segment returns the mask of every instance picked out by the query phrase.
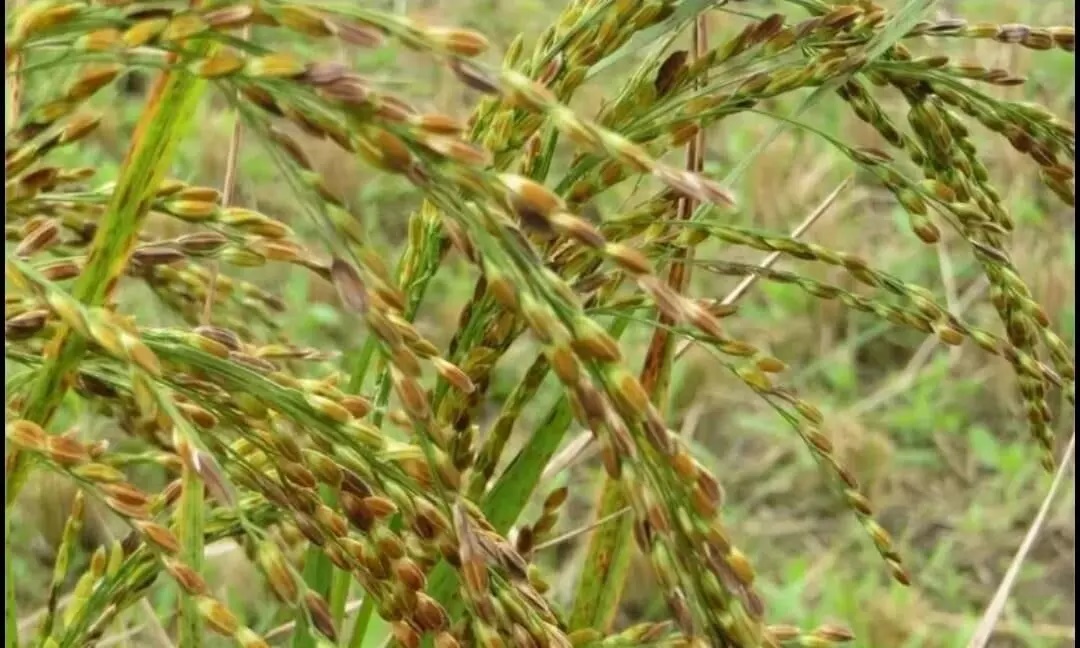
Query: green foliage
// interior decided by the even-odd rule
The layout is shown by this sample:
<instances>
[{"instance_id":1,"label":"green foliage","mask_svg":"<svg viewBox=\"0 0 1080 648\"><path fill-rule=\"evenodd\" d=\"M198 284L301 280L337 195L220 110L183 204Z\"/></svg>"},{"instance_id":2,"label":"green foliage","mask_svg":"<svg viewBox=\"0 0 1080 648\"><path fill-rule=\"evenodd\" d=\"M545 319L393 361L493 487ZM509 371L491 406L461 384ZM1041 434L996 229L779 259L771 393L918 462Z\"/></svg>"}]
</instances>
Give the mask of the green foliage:
<instances>
[{"instance_id":1,"label":"green foliage","mask_svg":"<svg viewBox=\"0 0 1080 648\"><path fill-rule=\"evenodd\" d=\"M500 65L482 62L490 42L470 29L437 27L364 5L303 0L172 2L34 0L16 7L5 26L9 104L6 138L6 299L8 571L14 570L11 520L17 496L36 474L57 478L77 493L60 535L44 615L33 644L65 648L99 643L128 609L153 601L180 609L175 634L147 614L153 640L200 647L219 635L249 648L290 635L293 646L406 646L822 646L851 641L852 631L824 621L806 630L780 623L769 608L795 608L806 557L786 556L791 583L758 583L746 548L707 451L676 430L673 403L692 381L680 368L691 346L704 351L742 403L755 399L773 414L759 427L794 431L897 582L910 581L900 553L840 449L834 423L803 394L814 380L850 396L861 384L855 365L785 357L803 370L784 382L785 361L746 331L736 303L754 281L764 284L762 309L779 320L829 304L876 323L866 337L974 347L1011 367L1025 420L1047 470L1054 468L1053 397L1073 404L1073 353L1013 262L1013 235L1036 217L1011 211L982 151L1004 140L1037 171L1048 198L1073 206L1074 128L1045 108L995 94L1024 82L1015 73L934 53L945 39L982 40L1060 58L1074 49L1074 29L929 19L930 0L910 0L894 11L860 0L845 4L790 0L781 13L757 15L753 6L696 0L573 0L544 31L513 38ZM889 197L907 231L893 236L907 258L954 241L975 263L946 277L979 277L1002 334L965 317L917 276L894 274L879 260L799 238L849 185L845 180L794 234L747 222L758 207L738 192L762 152L793 130L831 149L848 174ZM965 439L983 471L1029 471L1027 451L936 407L949 365L933 365L895 422L913 436L948 430ZM570 492L597 503L582 574L562 589L537 553L567 540L554 532ZM257 602L221 596L206 582L207 547L234 539L282 612L239 609ZM104 163L96 138L110 92L136 72L155 79L138 113L111 115L124 128L122 164ZM475 107L467 122L416 107L417 63L449 71ZM615 621L638 558L646 563L664 610L624 627ZM376 178L354 197L340 193L311 152L319 146L344 152ZM81 532L106 511L124 521L124 536L99 538L86 566L72 561ZM208 114L224 110L237 117L231 136L185 147ZM828 106L865 125L877 144L808 120ZM694 297L693 275L749 280L723 300ZM565 484L566 468L595 450L604 472L595 485ZM710 133L745 139L737 161L707 160ZM201 147L225 149L222 178L196 178ZM18 645L19 606L9 583L6 610L8 645ZM420 315L450 303L457 320L428 332ZM600 110L572 107L601 81ZM289 189L271 198L246 194L269 180ZM333 305L316 302L315 287L333 286ZM709 13L725 18L724 34L710 34ZM771 254L765 262L747 262L746 251ZM405 238L400 256L389 243L397 231Z\"/></svg>"}]
</instances>

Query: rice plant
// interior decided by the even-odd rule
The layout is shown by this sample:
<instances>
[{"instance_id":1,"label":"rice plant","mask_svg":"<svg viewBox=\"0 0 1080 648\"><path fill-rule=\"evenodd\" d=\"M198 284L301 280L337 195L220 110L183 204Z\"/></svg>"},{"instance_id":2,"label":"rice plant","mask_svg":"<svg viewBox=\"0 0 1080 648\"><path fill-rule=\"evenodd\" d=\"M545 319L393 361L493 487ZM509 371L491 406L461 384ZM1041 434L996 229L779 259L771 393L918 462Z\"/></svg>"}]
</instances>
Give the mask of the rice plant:
<instances>
[{"instance_id":1,"label":"rice plant","mask_svg":"<svg viewBox=\"0 0 1080 648\"><path fill-rule=\"evenodd\" d=\"M930 17L931 0L910 0L894 11L867 1L788 0L767 16L752 2L689 0L570 0L554 24L515 38L496 64L487 38L472 29L430 25L364 3L324 0L36 0L16 3L6 20L6 524L6 565L10 574L12 504L33 475L50 474L76 491L56 553L46 612L33 632L20 638L13 581L6 586L6 644L66 648L101 645L119 617L165 588L178 588L176 624L142 618L159 639L194 648L227 638L246 648L281 639L277 630L254 628L209 587L203 573L205 546L228 537L238 542L270 591L290 615L286 634L294 646L717 646L830 646L854 638L843 626L797 628L771 616L737 526L725 522L722 484L669 422L671 369L689 344L706 349L748 398L762 399L802 441L900 585L910 576L854 473L835 458L827 417L784 383L785 361L727 332L738 301L691 294L692 271L780 283L951 345L972 344L1013 368L1039 462L1052 471L1056 454L1049 397L1074 395L1072 354L1010 260L1011 217L979 152L986 141L1004 137L1065 205L1074 202L1074 126L1042 107L996 97L992 87L1023 84L1020 72L955 61L934 51L942 39L987 39L1008 47L1074 52L1074 27L988 24ZM753 155L718 173L705 172L707 140L737 114L813 134L835 148L855 173L887 190L908 215L912 256L947 238L963 241L985 275L1001 333L985 330L951 312L935 291L876 269L873 261L783 232L732 226L732 214L755 210L731 190ZM550 542L568 491L545 485L553 460L575 426L588 431L604 468L584 566L568 600L556 600L534 555ZM408 217L406 248L396 259L372 234L381 228L328 186L304 148L319 139L365 161L368 172L400 176L424 199ZM345 353L297 344L281 333L282 313L302 308L253 278L277 265L330 283L360 343ZM468 121L419 107L404 71L357 68L348 53L399 44L449 73L478 98ZM137 73L153 79L115 178L62 160L93 146L105 90ZM223 179L209 187L173 177L178 151L209 102L236 115ZM258 147L291 189L294 223L238 200L241 150ZM429 289L448 263L466 262L476 286L442 345L414 324L421 308L446 297ZM634 552L647 557L669 618L619 628L614 623ZM840 103L880 135L878 147L857 146L815 128L805 119L823 102ZM85 569L73 567L81 527L95 507L125 520L127 533L96 546ZM508 397L494 400L491 374L518 339L528 339L533 359ZM515 448L510 437L550 380L560 395ZM597 111L568 107L580 89L625 70ZM730 253L750 249L798 260L806 272L742 263ZM150 322L123 307L122 296L140 288L169 316ZM619 339L628 328L652 331L640 367ZM858 282L858 292L810 276L817 266L838 269ZM93 431L105 425L132 441L122 453ZM732 34L710 35L706 14L723 16ZM794 96L797 110L780 115L774 101ZM148 225L152 218L174 221L168 237ZM885 99L903 102L900 118L882 106Z\"/></svg>"}]
</instances>

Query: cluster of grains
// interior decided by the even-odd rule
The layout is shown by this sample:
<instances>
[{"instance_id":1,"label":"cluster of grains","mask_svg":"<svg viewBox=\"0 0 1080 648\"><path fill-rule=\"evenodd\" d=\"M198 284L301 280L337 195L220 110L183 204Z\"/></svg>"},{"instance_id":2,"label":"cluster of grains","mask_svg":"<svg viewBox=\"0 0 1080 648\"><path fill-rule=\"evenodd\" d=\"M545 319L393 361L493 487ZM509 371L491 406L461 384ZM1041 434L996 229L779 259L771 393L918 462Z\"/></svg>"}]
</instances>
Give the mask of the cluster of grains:
<instances>
[{"instance_id":1,"label":"cluster of grains","mask_svg":"<svg viewBox=\"0 0 1080 648\"><path fill-rule=\"evenodd\" d=\"M844 628L769 626L751 563L723 522L721 484L671 430L654 400L661 366L650 363L639 380L627 366L615 327L606 331L592 316L651 309L659 327L702 342L746 386L775 407L824 466L900 583L909 577L852 472L837 462L821 411L774 381L784 362L726 333L719 323L734 307L683 295L679 272L693 248L708 239L841 269L869 290L857 293L797 273L702 259L693 264L716 274L760 276L958 345L967 339L1014 366L1034 436L1052 462L1050 386L1073 396L1074 361L1009 260L1006 244L1014 225L963 121L967 117L1003 137L1038 165L1045 185L1067 204L1074 203L1073 128L1039 107L993 99L973 89L973 83L1012 87L1024 81L1008 71L912 54L899 40L878 56L868 53L897 18L868 0L838 5L800 1L813 16L792 24L780 13L752 21L721 44L693 53L653 48L594 120L566 107L594 72L645 31L679 25L675 0L573 0L527 53L523 36L513 41L499 70L476 63L489 41L469 29L434 27L372 9L233 0L185 6L124 0L91 3L35 0L19 8L5 42L13 77L74 66L73 79L9 123L5 148L7 275L5 322L8 358L29 368L8 400L9 504L30 465L62 473L80 487L54 567L42 645L90 644L165 571L183 589L187 613L246 648L266 643L210 593L194 562L205 540L240 538L275 597L329 641L342 639L329 593L302 578L291 544L323 557L370 596L398 646L638 646L827 646L852 639ZM658 161L723 119L785 94L825 86L922 173L911 179L886 151L832 144L895 195L920 240L935 243L945 222L968 242L986 274L1006 335L997 337L954 316L927 289L904 282L849 253L724 223L736 201L715 179ZM606 472L629 507L635 544L650 561L673 620L610 632L608 628L567 629L532 558L551 539L567 489L550 492L532 523L517 522L524 503L489 513L506 473L498 473L515 424L550 372L562 386L566 415L545 422L561 436L573 420L590 430ZM277 164L331 252L323 259L279 218L232 204L217 189L167 179L174 127L198 80L217 87ZM283 262L333 283L346 310L367 325L364 352L381 360L315 378L307 368L334 356L273 337L286 303L264 288L217 272ZM333 194L292 131L298 130L411 182L427 199L410 220L407 247L395 274L342 198ZM468 122L420 109L340 61L306 59L285 49L286 38L374 48L391 39L445 64L461 84L485 94ZM48 156L86 143L102 120L87 108L99 93L137 66L161 73L118 182L90 189L94 169L57 167ZM173 481L154 498L128 481L121 457L100 444L46 431L69 389L148 448L139 459L159 466ZM411 323L449 249L456 248L480 275L445 353ZM96 552L62 615L56 605L88 496L129 522L130 536ZM918 21L898 38L989 38L1034 49L1074 51L1073 29ZM542 347L488 431L476 424L497 362L526 331ZM121 278L143 282L188 328L149 328L117 311L113 298ZM603 192L646 178L661 189L605 220L589 204ZM895 124L877 99L881 87L907 102L907 125ZM152 238L143 226L150 214L174 220L182 234ZM554 150L565 143L574 149L568 167L555 179ZM283 37L271 43L235 37L254 25ZM374 395L361 395L370 366L379 368ZM175 529L155 520L172 514Z\"/></svg>"},{"instance_id":2,"label":"cluster of grains","mask_svg":"<svg viewBox=\"0 0 1080 648\"><path fill-rule=\"evenodd\" d=\"M26 420L15 420L6 425L6 437L15 447L34 454L66 473L88 493L99 499L113 512L130 524L144 546L153 552L160 566L186 593L196 599L199 612L210 627L220 634L235 639L238 645L251 648L269 645L249 628L243 626L229 609L210 594L207 584L198 573L179 559L180 543L173 531L153 520L152 497L126 481L123 473L110 465L97 461L105 448L84 445L71 436L46 434L38 425ZM104 547L95 552L89 569L75 586L74 603L65 610L64 626L70 626L76 618L85 623L95 618L83 613L80 606L89 604L103 579L114 579L131 591L110 592L114 599L121 600L139 592L147 586L145 573L139 578L115 579L124 565L124 551L121 543L115 543L107 559ZM100 616L83 631L89 641L97 640L120 610L115 604L100 611ZM65 543L70 545L75 523L69 523L65 531ZM71 519L76 520L83 505L77 500ZM50 617L47 621L47 637L53 622Z\"/></svg>"},{"instance_id":3,"label":"cluster of grains","mask_svg":"<svg viewBox=\"0 0 1080 648\"><path fill-rule=\"evenodd\" d=\"M931 206L967 240L991 284L992 301L1006 327L1007 344L980 334L981 346L1005 357L1014 366L1034 437L1044 450L1043 462L1049 469L1053 464L1053 438L1046 395L1051 382L1063 387L1071 400L1074 368L1065 344L1049 328L1049 319L1027 289L1007 254L1008 234L1015 228L960 115L964 115L1008 139L1015 149L1035 160L1048 187L1068 206L1074 203L1073 128L1042 109L988 98L957 81L964 78L994 85L1010 86L1025 82L1007 71L968 64L953 64L947 56L913 57L901 43L891 47L867 76L872 82L896 89L907 103L910 132L905 133L892 123L864 85L850 80L838 92L860 118L875 128L890 145L904 151L925 177L917 184L890 168L882 178L910 214L913 231L926 243L937 243L942 234L929 216ZM1074 37L1071 28L1037 29L1021 25L969 26L962 21L946 21L918 26L916 33L995 39L1003 43L1018 43L1034 49L1073 49ZM926 314L939 337L958 341L963 334L944 317L926 310L921 303L916 305ZM1060 380L1041 364L1039 346L1043 347Z\"/></svg>"}]
</instances>

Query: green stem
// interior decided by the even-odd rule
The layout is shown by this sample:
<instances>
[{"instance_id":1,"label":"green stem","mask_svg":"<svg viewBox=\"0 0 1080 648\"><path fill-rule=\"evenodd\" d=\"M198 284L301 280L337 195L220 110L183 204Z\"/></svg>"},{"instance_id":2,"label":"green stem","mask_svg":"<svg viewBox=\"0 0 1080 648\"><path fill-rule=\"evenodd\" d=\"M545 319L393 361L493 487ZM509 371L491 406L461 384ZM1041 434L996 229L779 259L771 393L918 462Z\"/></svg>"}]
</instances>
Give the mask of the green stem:
<instances>
[{"instance_id":1,"label":"green stem","mask_svg":"<svg viewBox=\"0 0 1080 648\"><path fill-rule=\"evenodd\" d=\"M345 617L345 609L352 582L352 573L336 568L333 573L328 596L328 601L335 627L341 628ZM328 507L337 508L338 504L336 494L326 488L325 500Z\"/></svg>"},{"instance_id":2,"label":"green stem","mask_svg":"<svg viewBox=\"0 0 1080 648\"><path fill-rule=\"evenodd\" d=\"M189 124L205 88L206 81L179 68L161 76L138 124L109 203L89 249L85 268L76 281L72 293L77 300L88 306L102 306L126 267L156 191L171 165L177 147ZM67 393L68 377L86 352L87 343L65 326L49 345L57 351L41 370L41 375L32 386L22 417L45 427ZM9 508L25 483L28 471L26 455L11 451L6 478L6 503ZM210 44L203 43L194 55L204 54Z\"/></svg>"},{"instance_id":3,"label":"green stem","mask_svg":"<svg viewBox=\"0 0 1080 648\"><path fill-rule=\"evenodd\" d=\"M362 648L364 644L375 610L375 603L373 595L367 594L364 598L358 611L350 639L347 645L350 648Z\"/></svg>"},{"instance_id":4,"label":"green stem","mask_svg":"<svg viewBox=\"0 0 1080 648\"><path fill-rule=\"evenodd\" d=\"M614 523L600 526L593 533L570 615L569 628L573 630L592 628L606 632L613 621L628 576L633 544L632 529L635 517L623 514ZM596 517L600 521L614 515L626 506L620 482L610 479L605 479Z\"/></svg>"},{"instance_id":5,"label":"green stem","mask_svg":"<svg viewBox=\"0 0 1080 648\"><path fill-rule=\"evenodd\" d=\"M313 546L306 553L303 573L304 579L309 589L331 599L334 591L336 578L339 574L325 552L319 550ZM316 638L309 625L305 614L299 614L297 620L297 628L291 644L293 648L313 648L316 644ZM330 499L327 486L320 489L324 501ZM340 628L340 618L335 616L335 626ZM347 577L348 572L339 572Z\"/></svg>"},{"instance_id":6,"label":"green stem","mask_svg":"<svg viewBox=\"0 0 1080 648\"><path fill-rule=\"evenodd\" d=\"M196 470L185 462L181 480L181 498L179 504L179 534L182 539L183 558L188 566L197 572L201 572L204 552L204 483ZM179 644L181 648L200 648L203 644L203 631L200 613L196 606L195 597L181 593L180 604Z\"/></svg>"}]
</instances>

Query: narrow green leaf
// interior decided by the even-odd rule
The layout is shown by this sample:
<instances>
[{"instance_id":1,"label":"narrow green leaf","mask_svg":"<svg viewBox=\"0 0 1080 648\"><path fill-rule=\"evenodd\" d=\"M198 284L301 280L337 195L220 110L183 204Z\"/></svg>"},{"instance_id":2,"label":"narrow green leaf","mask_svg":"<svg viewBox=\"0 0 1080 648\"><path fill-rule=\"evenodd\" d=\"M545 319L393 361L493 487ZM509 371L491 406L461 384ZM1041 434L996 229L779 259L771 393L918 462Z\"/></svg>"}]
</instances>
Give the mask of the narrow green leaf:
<instances>
[{"instance_id":1,"label":"narrow green leaf","mask_svg":"<svg viewBox=\"0 0 1080 648\"><path fill-rule=\"evenodd\" d=\"M586 559L583 565L569 620L570 630L592 628L607 631L613 622L628 575L633 546L633 515L622 515L609 523L601 525L592 532ZM598 521L615 515L626 506L619 482L605 478L596 516Z\"/></svg>"},{"instance_id":2,"label":"narrow green leaf","mask_svg":"<svg viewBox=\"0 0 1080 648\"><path fill-rule=\"evenodd\" d=\"M348 648L364 648L365 643L375 610L375 603L373 597L366 594L357 613L356 617L350 638L347 644Z\"/></svg>"},{"instance_id":3,"label":"narrow green leaf","mask_svg":"<svg viewBox=\"0 0 1080 648\"><path fill-rule=\"evenodd\" d=\"M180 498L178 527L182 545L182 557L186 564L198 573L202 571L204 548L204 484L194 467L185 464L181 478L182 489ZM203 636L202 619L196 607L194 597L182 593L180 597L180 613L179 642L180 648L202 648L204 640Z\"/></svg>"}]
</instances>

